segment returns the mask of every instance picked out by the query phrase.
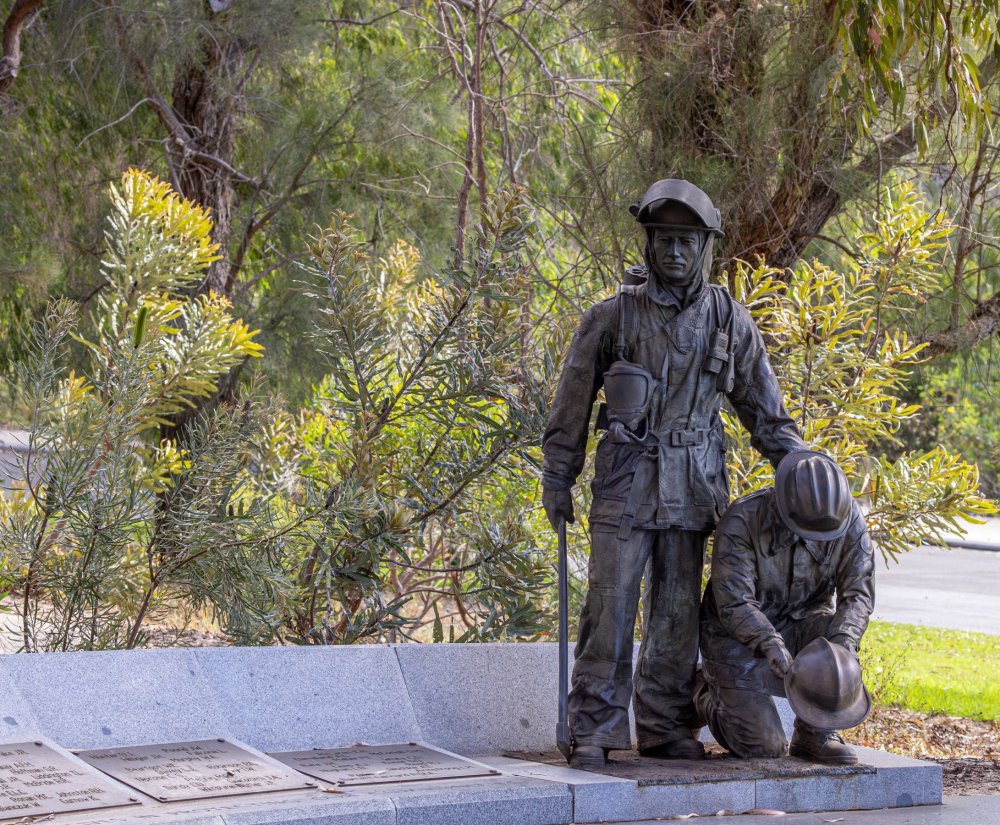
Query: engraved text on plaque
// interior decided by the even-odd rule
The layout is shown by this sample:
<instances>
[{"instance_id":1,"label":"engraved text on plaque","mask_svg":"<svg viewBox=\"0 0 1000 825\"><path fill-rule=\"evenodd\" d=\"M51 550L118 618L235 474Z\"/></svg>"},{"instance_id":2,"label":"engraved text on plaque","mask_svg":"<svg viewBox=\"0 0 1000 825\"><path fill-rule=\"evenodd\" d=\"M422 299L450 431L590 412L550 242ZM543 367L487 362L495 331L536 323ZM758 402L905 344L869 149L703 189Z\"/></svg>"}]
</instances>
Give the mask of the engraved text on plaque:
<instances>
[{"instance_id":1,"label":"engraved text on plaque","mask_svg":"<svg viewBox=\"0 0 1000 825\"><path fill-rule=\"evenodd\" d=\"M78 755L93 766L132 787L161 801L187 800L253 793L311 788L314 784L281 768L234 744L221 739L81 751Z\"/></svg>"},{"instance_id":2,"label":"engraved text on plaque","mask_svg":"<svg viewBox=\"0 0 1000 825\"><path fill-rule=\"evenodd\" d=\"M0 745L0 821L75 811L90 810L136 804L137 800L128 797L96 775L66 757L57 751L39 742L26 742L14 744Z\"/></svg>"}]
</instances>

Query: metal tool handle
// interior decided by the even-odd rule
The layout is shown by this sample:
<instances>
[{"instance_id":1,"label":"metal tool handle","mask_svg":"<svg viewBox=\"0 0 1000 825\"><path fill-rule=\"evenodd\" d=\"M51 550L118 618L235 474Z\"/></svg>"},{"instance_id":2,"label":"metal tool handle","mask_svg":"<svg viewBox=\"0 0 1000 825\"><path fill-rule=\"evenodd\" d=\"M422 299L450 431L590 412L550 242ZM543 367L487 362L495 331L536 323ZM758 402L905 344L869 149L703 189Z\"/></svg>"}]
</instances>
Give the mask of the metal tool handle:
<instances>
[{"instance_id":1,"label":"metal tool handle","mask_svg":"<svg viewBox=\"0 0 1000 825\"><path fill-rule=\"evenodd\" d=\"M558 568L559 590L559 626L558 639L559 673L557 734L557 748L569 762L571 752L571 741L568 720L568 692L569 672L568 649L568 583L566 521L564 517L560 517L558 524Z\"/></svg>"}]
</instances>

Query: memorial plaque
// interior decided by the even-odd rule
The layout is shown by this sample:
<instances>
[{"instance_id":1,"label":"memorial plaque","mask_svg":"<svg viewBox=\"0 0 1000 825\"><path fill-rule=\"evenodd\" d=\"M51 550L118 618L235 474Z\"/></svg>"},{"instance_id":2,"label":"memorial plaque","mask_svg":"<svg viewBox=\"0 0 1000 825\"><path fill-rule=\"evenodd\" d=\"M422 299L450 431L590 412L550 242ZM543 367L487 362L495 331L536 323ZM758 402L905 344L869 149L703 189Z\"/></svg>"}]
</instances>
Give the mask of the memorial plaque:
<instances>
[{"instance_id":1,"label":"memorial plaque","mask_svg":"<svg viewBox=\"0 0 1000 825\"><path fill-rule=\"evenodd\" d=\"M316 784L268 762L240 747L223 739L196 741L79 751L80 758L125 784L161 801L189 800L247 794L313 788Z\"/></svg>"},{"instance_id":2,"label":"memorial plaque","mask_svg":"<svg viewBox=\"0 0 1000 825\"><path fill-rule=\"evenodd\" d=\"M55 750L40 742L26 742L0 746L0 821L24 819L66 812L91 810L139 804L137 799L129 797Z\"/></svg>"},{"instance_id":3,"label":"memorial plaque","mask_svg":"<svg viewBox=\"0 0 1000 825\"><path fill-rule=\"evenodd\" d=\"M343 786L409 782L431 780L498 775L499 771L448 753L414 743L385 745L358 745L341 748L272 753L271 756L300 772L331 784Z\"/></svg>"}]
</instances>

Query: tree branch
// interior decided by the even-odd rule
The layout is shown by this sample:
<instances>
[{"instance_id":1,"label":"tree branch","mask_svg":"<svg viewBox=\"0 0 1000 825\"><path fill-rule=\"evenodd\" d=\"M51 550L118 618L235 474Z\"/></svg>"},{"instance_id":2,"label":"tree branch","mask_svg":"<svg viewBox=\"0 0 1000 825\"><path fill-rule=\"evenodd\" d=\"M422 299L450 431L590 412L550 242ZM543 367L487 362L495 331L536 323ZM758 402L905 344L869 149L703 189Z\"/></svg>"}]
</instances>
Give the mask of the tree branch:
<instances>
[{"instance_id":1,"label":"tree branch","mask_svg":"<svg viewBox=\"0 0 1000 825\"><path fill-rule=\"evenodd\" d=\"M2 55L0 55L0 96L13 84L17 76L21 59L20 40L21 34L28 22L29 17L42 5L43 0L15 0L4 26L2 36Z\"/></svg>"},{"instance_id":2,"label":"tree branch","mask_svg":"<svg viewBox=\"0 0 1000 825\"><path fill-rule=\"evenodd\" d=\"M922 341L928 346L921 352L929 358L934 358L971 348L1000 333L1000 292L976 304L967 321L962 326L927 335Z\"/></svg>"},{"instance_id":3,"label":"tree branch","mask_svg":"<svg viewBox=\"0 0 1000 825\"><path fill-rule=\"evenodd\" d=\"M259 181L238 171L229 163L215 155L196 148L190 129L181 119L156 85L146 64L132 46L124 20L119 9L115 6L119 46L138 77L147 96L142 102L148 103L154 110L173 143L180 147L183 155L202 164L225 172L237 182L260 187ZM167 165L174 171L169 150L166 154ZM172 174L172 179L178 177Z\"/></svg>"},{"instance_id":4,"label":"tree branch","mask_svg":"<svg viewBox=\"0 0 1000 825\"><path fill-rule=\"evenodd\" d=\"M366 27L396 14L405 9L405 5L401 5L387 12L362 19L356 18L322 18L318 22L324 23L336 26L345 26Z\"/></svg>"}]
</instances>

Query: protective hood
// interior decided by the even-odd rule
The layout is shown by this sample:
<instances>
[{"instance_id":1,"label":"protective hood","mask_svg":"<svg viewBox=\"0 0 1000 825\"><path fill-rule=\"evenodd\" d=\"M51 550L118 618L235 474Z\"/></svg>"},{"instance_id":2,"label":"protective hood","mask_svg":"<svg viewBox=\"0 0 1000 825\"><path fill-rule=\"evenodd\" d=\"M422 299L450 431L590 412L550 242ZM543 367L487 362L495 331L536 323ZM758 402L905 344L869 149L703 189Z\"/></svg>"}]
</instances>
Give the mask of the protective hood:
<instances>
[{"instance_id":1,"label":"protective hood","mask_svg":"<svg viewBox=\"0 0 1000 825\"><path fill-rule=\"evenodd\" d=\"M647 293L654 302L663 305L677 303L682 310L698 295L709 277L712 265L714 237L723 235L721 228L721 214L704 191L688 181L680 179L663 179L652 184L645 192L640 202L632 205L628 210L646 230L646 242L644 257L649 274ZM669 228L668 225L651 223L650 219L657 209L670 201L684 206L696 223L684 223L683 228L698 228L701 232L702 244L688 281L681 283L664 278L655 264L652 253L653 233L659 228Z\"/></svg>"},{"instance_id":2,"label":"protective hood","mask_svg":"<svg viewBox=\"0 0 1000 825\"><path fill-rule=\"evenodd\" d=\"M655 303L662 305L676 304L682 309L688 306L701 291L709 279L713 260L714 236L707 232L702 232L702 248L692 270L691 276L687 282L682 284L668 282L659 272L651 252L653 227L648 227L646 231L647 239L644 251L644 257L649 275L646 289L648 297Z\"/></svg>"}]
</instances>

